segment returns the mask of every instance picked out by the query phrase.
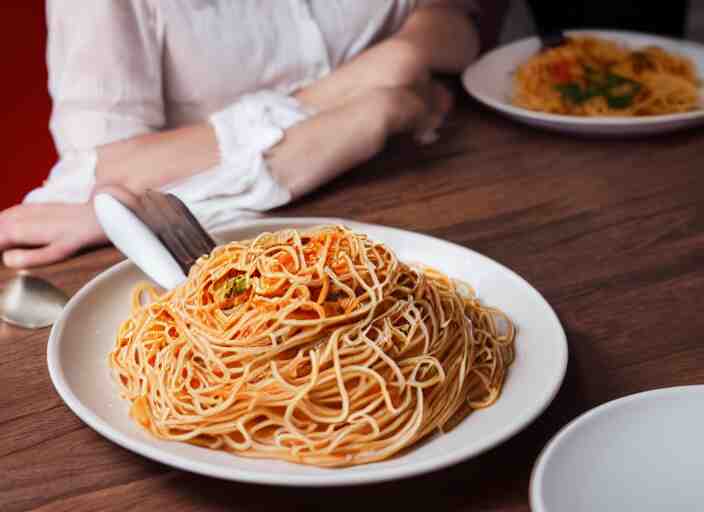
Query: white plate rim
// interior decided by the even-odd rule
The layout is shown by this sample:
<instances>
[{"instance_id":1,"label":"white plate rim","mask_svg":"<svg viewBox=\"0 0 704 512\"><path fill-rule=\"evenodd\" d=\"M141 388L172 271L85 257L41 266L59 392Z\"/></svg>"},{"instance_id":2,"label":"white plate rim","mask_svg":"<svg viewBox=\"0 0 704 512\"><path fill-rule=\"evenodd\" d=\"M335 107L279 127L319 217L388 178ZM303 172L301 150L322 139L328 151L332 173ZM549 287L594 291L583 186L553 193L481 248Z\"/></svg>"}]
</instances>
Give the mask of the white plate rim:
<instances>
[{"instance_id":1,"label":"white plate rim","mask_svg":"<svg viewBox=\"0 0 704 512\"><path fill-rule=\"evenodd\" d=\"M550 512L545 505L541 490L543 486L543 480L547 466L555 451L559 449L564 439L581 426L595 420L602 415L616 408L635 402L666 397L682 393L699 392L704 391L704 385L686 385L652 389L639 392L611 400L586 411L561 428L550 440L542 450L535 462L531 475L529 486L529 498L531 512Z\"/></svg>"},{"instance_id":2,"label":"white plate rim","mask_svg":"<svg viewBox=\"0 0 704 512\"><path fill-rule=\"evenodd\" d=\"M70 299L60 317L51 329L47 346L47 362L50 378L55 389L64 402L78 417L95 431L121 447L152 460L179 469L225 480L272 485L321 487L359 485L406 478L434 471L476 456L507 440L532 423L552 403L564 380L568 362L568 345L563 326L552 307L534 287L519 275L495 260L460 245L421 233L382 225L328 217L272 217L248 220L232 228L217 229L214 233L254 227L265 229L269 225L278 225L285 221L294 224L344 224L360 230L370 227L412 234L435 244L446 244L472 253L480 259L489 262L519 281L543 305L558 329L560 353L558 361L557 376L552 386L536 401L537 405L524 413L522 417L502 429L497 429L492 437L479 449L453 452L431 458L421 463L373 472L346 473L343 478L334 472L326 475L283 475L262 471L244 471L234 468L227 471L214 470L214 466L185 458L151 446L143 441L131 439L100 418L80 401L67 382L64 372L59 363L59 349L66 318L96 286L132 264L129 260L122 261L102 272L89 281Z\"/></svg>"},{"instance_id":3,"label":"white plate rim","mask_svg":"<svg viewBox=\"0 0 704 512\"><path fill-rule=\"evenodd\" d=\"M521 118L525 118L557 125L574 126L578 125L585 126L649 126L697 119L704 116L704 107L688 112L652 116L630 117L595 116L589 117L555 114L530 110L497 100L476 90L471 83L471 74L476 66L480 66L483 60L492 58L498 52L507 49L512 46L517 46L531 42L538 42L538 37L532 36L513 41L490 51L466 68L462 75L462 82L465 89L469 94L482 103L498 111ZM685 40L679 40L657 35L625 30L589 29L565 30L566 35L591 35L626 39L635 37L639 38L643 37L671 45L673 43L683 46L688 46L704 54L704 45L693 41ZM704 77L704 70L700 70L700 74Z\"/></svg>"}]
</instances>

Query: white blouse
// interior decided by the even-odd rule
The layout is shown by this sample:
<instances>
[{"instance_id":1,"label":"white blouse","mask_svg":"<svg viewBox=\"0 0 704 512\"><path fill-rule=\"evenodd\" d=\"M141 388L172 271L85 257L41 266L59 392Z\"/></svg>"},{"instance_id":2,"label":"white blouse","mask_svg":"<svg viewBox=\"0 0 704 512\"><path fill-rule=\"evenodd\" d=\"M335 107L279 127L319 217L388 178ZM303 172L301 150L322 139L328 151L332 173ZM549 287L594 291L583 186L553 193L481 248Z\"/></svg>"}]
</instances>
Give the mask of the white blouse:
<instances>
[{"instance_id":1,"label":"white blouse","mask_svg":"<svg viewBox=\"0 0 704 512\"><path fill-rule=\"evenodd\" d=\"M247 159L234 154L223 155L222 169L194 169L195 178L169 189L182 197L209 228L235 217L234 209L247 208L267 209L286 202L290 196L271 180L257 152L266 149L266 145L255 139L271 129L265 122L273 123L279 136L269 137L267 145L274 145L288 126L311 115L286 96L316 80L371 45L396 31L421 0L93 0L84 3L72 0L47 0L49 90L53 103L50 127L60 158L43 186L29 193L25 202L87 202L95 183L96 147L142 134L202 121L239 103L248 102L255 106L236 107L231 116L235 121L215 127L222 153L228 124L236 124L243 109L256 114L270 100L280 107L273 120L258 120L260 130L230 127L251 138L251 149L242 144L229 152L245 151ZM227 194L211 192L223 189L214 177L231 181ZM239 168L224 168L225 160L238 163ZM246 184L236 182L247 175L251 176ZM255 173L246 167L260 166Z\"/></svg>"}]
</instances>

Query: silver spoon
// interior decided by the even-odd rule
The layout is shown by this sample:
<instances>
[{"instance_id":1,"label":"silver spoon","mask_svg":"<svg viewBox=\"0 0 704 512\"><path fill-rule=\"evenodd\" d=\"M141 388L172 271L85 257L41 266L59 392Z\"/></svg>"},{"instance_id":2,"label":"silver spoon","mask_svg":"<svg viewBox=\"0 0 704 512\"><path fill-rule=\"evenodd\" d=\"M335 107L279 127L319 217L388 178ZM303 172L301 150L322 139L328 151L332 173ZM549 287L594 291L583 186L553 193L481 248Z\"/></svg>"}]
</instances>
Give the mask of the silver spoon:
<instances>
[{"instance_id":1,"label":"silver spoon","mask_svg":"<svg viewBox=\"0 0 704 512\"><path fill-rule=\"evenodd\" d=\"M35 329L52 325L59 316L68 300L68 296L48 281L21 271L17 276L8 281L0 292L0 318L8 323L25 328Z\"/></svg>"}]
</instances>

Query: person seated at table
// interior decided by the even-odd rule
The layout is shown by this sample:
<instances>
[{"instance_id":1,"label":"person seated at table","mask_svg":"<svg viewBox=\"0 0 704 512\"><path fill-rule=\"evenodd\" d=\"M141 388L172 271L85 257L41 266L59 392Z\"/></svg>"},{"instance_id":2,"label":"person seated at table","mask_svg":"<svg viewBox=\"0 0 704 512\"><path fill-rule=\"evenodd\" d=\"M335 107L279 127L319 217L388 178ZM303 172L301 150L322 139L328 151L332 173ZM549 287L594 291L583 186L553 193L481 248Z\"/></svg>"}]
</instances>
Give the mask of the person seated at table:
<instances>
[{"instance_id":1,"label":"person seated at table","mask_svg":"<svg viewBox=\"0 0 704 512\"><path fill-rule=\"evenodd\" d=\"M459 73L476 57L479 46L475 3L464 0L322 0L254 1L205 0L157 2L152 0L81 2L47 0L49 88L53 103L50 127L60 158L43 186L29 193L23 203L0 213L0 250L7 267L28 267L62 260L80 249L106 241L90 204L92 195L103 186L116 186L126 193L138 194L151 187L169 191L181 198L208 229L232 221L243 210L265 211L301 196L378 153L391 135L409 132L421 140L431 137L452 107L452 95L433 78L433 73Z\"/></svg>"}]
</instances>

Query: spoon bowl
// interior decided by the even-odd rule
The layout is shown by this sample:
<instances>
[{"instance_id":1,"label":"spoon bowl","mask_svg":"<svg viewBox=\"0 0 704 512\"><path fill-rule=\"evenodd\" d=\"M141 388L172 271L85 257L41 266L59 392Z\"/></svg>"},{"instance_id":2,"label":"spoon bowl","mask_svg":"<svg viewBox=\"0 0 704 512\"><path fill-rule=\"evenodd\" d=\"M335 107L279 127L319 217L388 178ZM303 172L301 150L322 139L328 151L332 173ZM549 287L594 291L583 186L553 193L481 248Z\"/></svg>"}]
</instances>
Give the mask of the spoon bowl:
<instances>
[{"instance_id":1,"label":"spoon bowl","mask_svg":"<svg viewBox=\"0 0 704 512\"><path fill-rule=\"evenodd\" d=\"M6 322L23 328L36 329L52 325L59 316L68 300L68 296L62 291L47 281L38 277L24 273L20 273L9 281L0 292L0 318Z\"/></svg>"}]
</instances>

